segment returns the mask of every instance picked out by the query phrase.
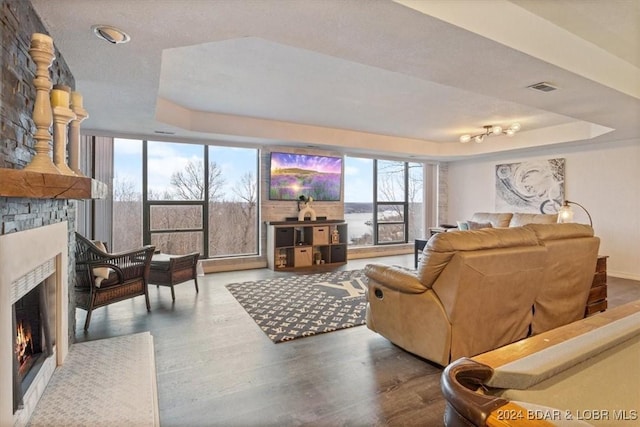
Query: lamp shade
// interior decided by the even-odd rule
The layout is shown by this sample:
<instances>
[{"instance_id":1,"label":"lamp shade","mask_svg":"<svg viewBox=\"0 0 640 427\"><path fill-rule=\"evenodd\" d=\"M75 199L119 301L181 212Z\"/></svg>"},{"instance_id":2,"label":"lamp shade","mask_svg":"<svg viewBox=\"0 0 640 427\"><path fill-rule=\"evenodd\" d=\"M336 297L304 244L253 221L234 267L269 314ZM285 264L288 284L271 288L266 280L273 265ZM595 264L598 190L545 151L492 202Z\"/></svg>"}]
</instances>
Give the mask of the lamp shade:
<instances>
[{"instance_id":1,"label":"lamp shade","mask_svg":"<svg viewBox=\"0 0 640 427\"><path fill-rule=\"evenodd\" d=\"M565 200L563 206L559 209L558 214L557 223L568 223L573 222L574 214L573 210L570 205L571 204L578 206L585 212L589 220L589 225L593 226L592 218L586 208L580 204L576 202Z\"/></svg>"},{"instance_id":2,"label":"lamp shade","mask_svg":"<svg viewBox=\"0 0 640 427\"><path fill-rule=\"evenodd\" d=\"M558 213L557 222L560 223L568 223L573 222L574 214L573 209L569 205L565 203L559 210Z\"/></svg>"}]
</instances>

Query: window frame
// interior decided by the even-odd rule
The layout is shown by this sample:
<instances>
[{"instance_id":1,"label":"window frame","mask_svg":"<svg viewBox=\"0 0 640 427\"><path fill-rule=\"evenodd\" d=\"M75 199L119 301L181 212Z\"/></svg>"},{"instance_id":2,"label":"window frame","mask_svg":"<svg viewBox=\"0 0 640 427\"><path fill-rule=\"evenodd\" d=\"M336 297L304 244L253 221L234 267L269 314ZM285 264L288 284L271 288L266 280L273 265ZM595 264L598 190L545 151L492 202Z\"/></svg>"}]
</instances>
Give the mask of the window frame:
<instances>
[{"instance_id":1,"label":"window frame","mask_svg":"<svg viewBox=\"0 0 640 427\"><path fill-rule=\"evenodd\" d=\"M374 176L373 182L374 186L373 191L373 246L382 246L396 244L408 243L409 219L409 203L408 198L409 188L409 162L405 161L382 159L374 158L373 171ZM404 201L380 201L378 195L378 160L383 161L395 161L403 163L403 191ZM403 213L403 221L378 221L378 208L381 206L389 206L392 205L401 205ZM380 242L380 225L403 225L403 239L385 242Z\"/></svg>"}]
</instances>

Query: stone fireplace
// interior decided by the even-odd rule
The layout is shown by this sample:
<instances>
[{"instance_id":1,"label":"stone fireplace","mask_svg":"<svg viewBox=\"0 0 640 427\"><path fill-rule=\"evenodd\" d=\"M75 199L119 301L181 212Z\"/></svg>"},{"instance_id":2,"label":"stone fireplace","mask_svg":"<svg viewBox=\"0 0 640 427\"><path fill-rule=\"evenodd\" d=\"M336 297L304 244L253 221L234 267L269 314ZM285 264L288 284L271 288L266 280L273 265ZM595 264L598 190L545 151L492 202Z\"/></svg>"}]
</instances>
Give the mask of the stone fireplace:
<instances>
[{"instance_id":1,"label":"stone fireplace","mask_svg":"<svg viewBox=\"0 0 640 427\"><path fill-rule=\"evenodd\" d=\"M56 367L62 364L69 350L68 327L68 242L69 237L67 221L15 233L0 235L0 393L3 397L0 401L0 426L23 426L27 423L46 387ZM46 358L23 394L23 404L14 414L12 398L7 398L13 395L15 345L16 331L13 324L13 304L39 285L44 286L53 348L53 354Z\"/></svg>"}]
</instances>

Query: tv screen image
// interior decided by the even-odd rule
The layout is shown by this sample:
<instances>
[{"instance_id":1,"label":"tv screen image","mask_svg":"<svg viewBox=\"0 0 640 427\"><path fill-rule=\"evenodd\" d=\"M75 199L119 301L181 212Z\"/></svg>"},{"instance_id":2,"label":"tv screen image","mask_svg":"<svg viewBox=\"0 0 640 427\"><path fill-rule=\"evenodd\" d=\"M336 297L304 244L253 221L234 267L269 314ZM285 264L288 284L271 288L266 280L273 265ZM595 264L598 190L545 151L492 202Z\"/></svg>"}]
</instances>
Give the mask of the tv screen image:
<instances>
[{"instance_id":1,"label":"tv screen image","mask_svg":"<svg viewBox=\"0 0 640 427\"><path fill-rule=\"evenodd\" d=\"M271 152L269 198L273 200L299 200L299 196L313 197L314 201L339 201L341 194L342 170L342 158L327 156Z\"/></svg>"}]
</instances>

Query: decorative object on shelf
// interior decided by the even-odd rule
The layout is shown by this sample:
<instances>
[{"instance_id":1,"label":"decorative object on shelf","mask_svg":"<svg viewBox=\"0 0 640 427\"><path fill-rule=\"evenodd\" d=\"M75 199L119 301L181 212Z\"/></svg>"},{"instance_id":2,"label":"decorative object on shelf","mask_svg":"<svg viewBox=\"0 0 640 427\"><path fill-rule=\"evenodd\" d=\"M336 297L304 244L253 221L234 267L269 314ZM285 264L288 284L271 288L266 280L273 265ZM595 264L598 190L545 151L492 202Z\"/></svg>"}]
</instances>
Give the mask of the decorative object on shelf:
<instances>
[{"instance_id":1,"label":"decorative object on shelf","mask_svg":"<svg viewBox=\"0 0 640 427\"><path fill-rule=\"evenodd\" d=\"M338 244L340 241L340 237L339 230L336 228L332 231L331 236L331 243L334 244Z\"/></svg>"},{"instance_id":2,"label":"decorative object on shelf","mask_svg":"<svg viewBox=\"0 0 640 427\"><path fill-rule=\"evenodd\" d=\"M56 85L51 92L51 102L54 125L53 143L54 161L55 165L62 174L74 176L75 172L67 165L66 161L67 131L67 127L70 121L75 118L75 115L69 107L71 90L68 86L60 85Z\"/></svg>"},{"instance_id":3,"label":"decorative object on shelf","mask_svg":"<svg viewBox=\"0 0 640 427\"><path fill-rule=\"evenodd\" d=\"M286 267L287 263L287 255L285 250L282 250L278 252L277 268L282 268Z\"/></svg>"},{"instance_id":4,"label":"decorative object on shelf","mask_svg":"<svg viewBox=\"0 0 640 427\"><path fill-rule=\"evenodd\" d=\"M59 170L52 161L51 152L51 143L52 137L50 131L53 119L50 98L50 92L52 87L52 83L49 73L49 69L55 57L54 52L53 40L50 36L39 33L33 33L31 39L31 43L29 53L36 65L36 75L33 82L36 89L36 95L33 112L33 120L36 127L36 131L34 137L36 141L35 146L36 153L29 164L24 169L28 171L56 174L60 174Z\"/></svg>"},{"instance_id":5,"label":"decorative object on shelf","mask_svg":"<svg viewBox=\"0 0 640 427\"><path fill-rule=\"evenodd\" d=\"M576 202L565 200L561 208L559 209L557 223L569 223L573 222L574 213L572 208L571 208L570 204L576 205L583 209L587 216L589 220L589 225L593 227L593 224L591 216L585 207L580 204Z\"/></svg>"},{"instance_id":6,"label":"decorative object on shelf","mask_svg":"<svg viewBox=\"0 0 640 427\"><path fill-rule=\"evenodd\" d=\"M315 211L311 206L311 202L313 202L313 197L306 197L303 195L299 197L298 206L299 211L298 218L299 221L304 221L306 216L309 215L312 222L316 220L316 215ZM300 210L300 201L304 202L304 207Z\"/></svg>"},{"instance_id":7,"label":"decorative object on shelf","mask_svg":"<svg viewBox=\"0 0 640 427\"><path fill-rule=\"evenodd\" d=\"M85 120L88 116L87 112L83 107L83 98L80 92L71 91L70 106L75 116L71 121L69 129L69 167L79 176L84 176L80 168L79 160L80 154L80 128L81 122Z\"/></svg>"},{"instance_id":8,"label":"decorative object on shelf","mask_svg":"<svg viewBox=\"0 0 640 427\"><path fill-rule=\"evenodd\" d=\"M503 134L508 136L512 136L521 129L521 125L518 123L512 123L508 128L504 129L500 126L492 125L484 125L484 132L474 135L466 134L461 136L459 139L461 143L467 143L473 139L477 144L483 142L485 137L490 135L497 136Z\"/></svg>"}]
</instances>

